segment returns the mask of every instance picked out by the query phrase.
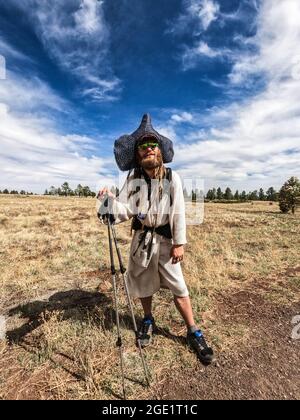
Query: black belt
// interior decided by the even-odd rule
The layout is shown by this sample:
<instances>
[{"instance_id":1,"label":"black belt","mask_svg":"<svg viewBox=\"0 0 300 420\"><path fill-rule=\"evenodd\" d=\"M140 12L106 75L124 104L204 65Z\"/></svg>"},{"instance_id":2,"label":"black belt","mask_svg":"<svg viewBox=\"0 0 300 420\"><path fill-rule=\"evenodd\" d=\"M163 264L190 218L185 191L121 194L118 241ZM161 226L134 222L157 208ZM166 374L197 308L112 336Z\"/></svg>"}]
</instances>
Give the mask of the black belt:
<instances>
[{"instance_id":1,"label":"black belt","mask_svg":"<svg viewBox=\"0 0 300 420\"><path fill-rule=\"evenodd\" d=\"M132 228L132 229L136 231L142 229L147 232L148 231L154 231L158 234L168 239L172 239L172 236L170 224L168 223L162 226L156 227L157 228L149 227L144 225L144 229L142 225L142 224L138 218L136 217L135 216L133 221Z\"/></svg>"}]
</instances>

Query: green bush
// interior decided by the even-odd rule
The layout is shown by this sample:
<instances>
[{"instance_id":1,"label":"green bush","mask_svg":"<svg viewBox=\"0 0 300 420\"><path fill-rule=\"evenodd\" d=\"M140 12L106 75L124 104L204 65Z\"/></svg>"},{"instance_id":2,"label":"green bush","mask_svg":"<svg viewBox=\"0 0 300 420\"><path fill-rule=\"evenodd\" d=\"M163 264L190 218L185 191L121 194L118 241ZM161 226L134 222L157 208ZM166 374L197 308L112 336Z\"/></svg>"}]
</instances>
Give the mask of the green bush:
<instances>
[{"instance_id":1,"label":"green bush","mask_svg":"<svg viewBox=\"0 0 300 420\"><path fill-rule=\"evenodd\" d=\"M298 205L300 204L300 182L298 178L296 177L291 177L282 187L279 193L279 204L280 210L284 213L288 213L290 210L294 214Z\"/></svg>"}]
</instances>

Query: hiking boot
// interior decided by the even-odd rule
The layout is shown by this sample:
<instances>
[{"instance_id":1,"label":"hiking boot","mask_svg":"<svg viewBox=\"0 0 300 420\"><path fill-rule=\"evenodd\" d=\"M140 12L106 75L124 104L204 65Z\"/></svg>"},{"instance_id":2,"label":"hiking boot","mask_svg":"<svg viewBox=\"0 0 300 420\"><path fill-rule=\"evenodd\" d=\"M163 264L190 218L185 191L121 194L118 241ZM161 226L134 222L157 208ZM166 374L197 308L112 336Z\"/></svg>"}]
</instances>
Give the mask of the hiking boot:
<instances>
[{"instance_id":1,"label":"hiking boot","mask_svg":"<svg viewBox=\"0 0 300 420\"><path fill-rule=\"evenodd\" d=\"M142 349L143 348L151 344L154 327L154 319L144 318L138 331L138 333L137 337L140 341Z\"/></svg>"},{"instance_id":2,"label":"hiking boot","mask_svg":"<svg viewBox=\"0 0 300 420\"><path fill-rule=\"evenodd\" d=\"M199 330L196 331L192 333L187 333L187 342L190 347L191 348L195 351L198 357L203 364L207 365L211 364L214 358L214 354L212 348L208 346L204 338L203 333Z\"/></svg>"}]
</instances>

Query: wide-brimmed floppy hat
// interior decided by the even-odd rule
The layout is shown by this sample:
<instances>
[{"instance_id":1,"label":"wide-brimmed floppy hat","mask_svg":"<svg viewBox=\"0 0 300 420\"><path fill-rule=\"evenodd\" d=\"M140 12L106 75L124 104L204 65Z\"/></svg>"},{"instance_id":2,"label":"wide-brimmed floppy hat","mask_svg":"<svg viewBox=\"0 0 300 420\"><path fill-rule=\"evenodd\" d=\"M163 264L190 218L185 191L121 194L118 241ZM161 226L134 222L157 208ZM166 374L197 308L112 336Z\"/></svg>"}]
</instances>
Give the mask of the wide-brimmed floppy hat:
<instances>
[{"instance_id":1,"label":"wide-brimmed floppy hat","mask_svg":"<svg viewBox=\"0 0 300 420\"><path fill-rule=\"evenodd\" d=\"M156 139L162 154L163 163L171 163L174 155L173 142L159 133L152 127L151 118L149 114L145 114L143 117L140 125L136 131L129 135L124 135L115 141L114 148L115 159L120 170L125 171L131 170L138 166L136 159L136 149L137 145L144 138L148 138L150 137Z\"/></svg>"}]
</instances>

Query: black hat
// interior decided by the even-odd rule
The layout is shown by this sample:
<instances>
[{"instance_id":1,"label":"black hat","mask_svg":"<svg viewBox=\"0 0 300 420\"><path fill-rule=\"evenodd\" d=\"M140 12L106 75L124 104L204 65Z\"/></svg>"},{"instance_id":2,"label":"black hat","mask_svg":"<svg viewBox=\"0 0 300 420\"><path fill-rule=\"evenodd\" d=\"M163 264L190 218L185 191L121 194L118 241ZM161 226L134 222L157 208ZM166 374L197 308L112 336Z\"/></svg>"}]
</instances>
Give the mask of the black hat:
<instances>
[{"instance_id":1,"label":"black hat","mask_svg":"<svg viewBox=\"0 0 300 420\"><path fill-rule=\"evenodd\" d=\"M163 163L171 163L174 155L173 145L172 141L159 133L153 128L151 122L151 118L149 114L145 114L142 119L141 123L137 130L130 135L124 135L115 141L114 148L115 159L120 170L125 171L131 170L138 166L136 159L136 146L140 140L146 137L150 137L154 138L158 141L161 152L162 153Z\"/></svg>"}]
</instances>

